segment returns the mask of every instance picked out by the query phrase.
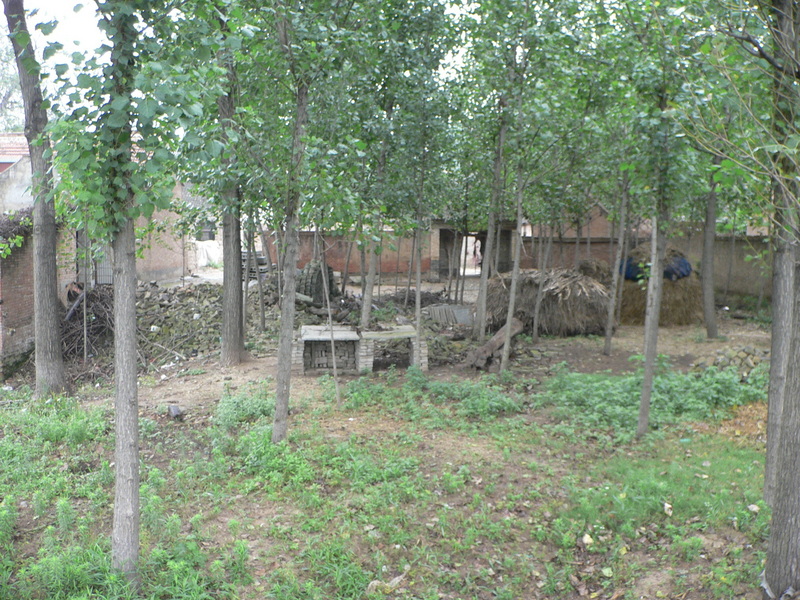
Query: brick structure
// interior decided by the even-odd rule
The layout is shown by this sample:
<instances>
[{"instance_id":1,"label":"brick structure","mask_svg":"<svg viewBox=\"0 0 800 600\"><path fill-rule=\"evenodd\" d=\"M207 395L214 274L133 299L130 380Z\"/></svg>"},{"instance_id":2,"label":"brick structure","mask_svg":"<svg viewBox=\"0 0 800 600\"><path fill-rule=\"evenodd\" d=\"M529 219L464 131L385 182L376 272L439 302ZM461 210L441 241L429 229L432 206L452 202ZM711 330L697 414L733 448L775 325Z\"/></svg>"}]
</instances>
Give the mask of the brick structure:
<instances>
[{"instance_id":1,"label":"brick structure","mask_svg":"<svg viewBox=\"0 0 800 600\"><path fill-rule=\"evenodd\" d=\"M33 242L28 238L20 248L15 248L9 256L0 260L0 378L6 378L16 365L27 358L34 346L33 295Z\"/></svg>"},{"instance_id":2,"label":"brick structure","mask_svg":"<svg viewBox=\"0 0 800 600\"><path fill-rule=\"evenodd\" d=\"M343 374L354 374L372 372L374 363L374 353L376 342L403 339L409 340L410 364L418 364L423 371L428 371L428 350L426 342L422 340L419 348L416 347L416 331L413 326L406 325L392 328L387 330L360 332L348 326L333 326L333 334L337 371ZM333 363L331 352L331 330L326 326L303 326L295 340L292 355L292 370L294 374L301 375L332 371Z\"/></svg>"}]
</instances>

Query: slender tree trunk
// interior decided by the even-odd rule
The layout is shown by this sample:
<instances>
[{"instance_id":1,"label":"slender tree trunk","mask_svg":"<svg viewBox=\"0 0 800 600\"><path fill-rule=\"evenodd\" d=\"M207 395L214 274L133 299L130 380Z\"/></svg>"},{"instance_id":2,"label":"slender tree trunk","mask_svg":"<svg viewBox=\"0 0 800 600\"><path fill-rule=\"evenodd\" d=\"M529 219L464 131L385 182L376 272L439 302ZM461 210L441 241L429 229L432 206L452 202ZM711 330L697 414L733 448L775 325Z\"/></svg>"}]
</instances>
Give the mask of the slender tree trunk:
<instances>
[{"instance_id":1,"label":"slender tree trunk","mask_svg":"<svg viewBox=\"0 0 800 600\"><path fill-rule=\"evenodd\" d=\"M304 160L306 145L305 138L308 119L308 100L309 84L302 78L297 81L295 98L296 102L296 111L293 135L293 155L285 208L286 220L286 251L284 275L284 287L281 305L281 319L277 359L280 366L276 379L276 405L272 436L273 443L279 443L286 438L288 431L288 420L291 378L291 363L294 328L296 285L296 267L298 248L299 211L301 191L300 184L304 167ZM280 35L284 51L289 53L288 24L283 16L278 19Z\"/></svg>"},{"instance_id":2,"label":"slender tree trunk","mask_svg":"<svg viewBox=\"0 0 800 600\"><path fill-rule=\"evenodd\" d=\"M249 252L255 262L257 287L258 293L259 305L260 331L264 332L266 328L264 304L264 288L258 259L255 248L255 233L251 231L249 238ZM252 215L251 220L257 225L257 223ZM246 329L246 320L244 325ZM245 291L245 296L247 295Z\"/></svg>"},{"instance_id":3,"label":"slender tree trunk","mask_svg":"<svg viewBox=\"0 0 800 600\"><path fill-rule=\"evenodd\" d=\"M652 392L657 364L657 346L660 310L663 285L663 265L666 247L666 234L664 228L667 216L663 208L654 219L651 243L651 268L648 284L647 300L644 331L644 372L636 437L641 438L646 434L649 428L649 418Z\"/></svg>"},{"instance_id":4,"label":"slender tree trunk","mask_svg":"<svg viewBox=\"0 0 800 600\"><path fill-rule=\"evenodd\" d=\"M516 236L513 259L512 274L509 295L504 345L502 349L500 370L505 372L509 367L510 348L512 337L512 327L511 322L514 317L516 305L516 297L519 279L521 252L523 240L522 234L523 220L523 214L522 203L525 187L523 167L522 162L519 162L517 170L516 211Z\"/></svg>"},{"instance_id":5,"label":"slender tree trunk","mask_svg":"<svg viewBox=\"0 0 800 600\"><path fill-rule=\"evenodd\" d=\"M534 343L538 343L540 335L539 331L541 327L540 319L541 311L541 307L544 295L544 284L546 272L550 267L552 248L554 236L554 230L550 228L544 252L541 257L541 267L539 271L539 280L534 307L534 317L532 339Z\"/></svg>"},{"instance_id":6,"label":"slender tree trunk","mask_svg":"<svg viewBox=\"0 0 800 600\"><path fill-rule=\"evenodd\" d=\"M251 252L251 246L253 246L253 232L250 231L245 234L246 253L246 258L244 267L244 271L241 283L242 287L242 322L243 340L244 338L244 333L247 329L247 313L251 271L255 265L256 274L258 279L258 264L254 252Z\"/></svg>"},{"instance_id":7,"label":"slender tree trunk","mask_svg":"<svg viewBox=\"0 0 800 600\"><path fill-rule=\"evenodd\" d=\"M278 443L285 440L288 433L288 420L291 385L291 359L294 334L295 303L296 293L296 266L298 250L298 219L295 212L291 217L287 219L285 241L286 247L284 277L284 288L281 300L281 313L277 356L278 366L276 381L276 404L272 435L272 443Z\"/></svg>"},{"instance_id":8,"label":"slender tree trunk","mask_svg":"<svg viewBox=\"0 0 800 600\"><path fill-rule=\"evenodd\" d=\"M415 352L413 352L413 364L421 369L422 368L421 357L422 340L423 336L422 331L421 304L421 288L422 280L421 273L422 251L421 237L422 231L421 216L418 214L416 229L416 236L418 240L417 247L415 274L416 287L415 298Z\"/></svg>"},{"instance_id":9,"label":"slender tree trunk","mask_svg":"<svg viewBox=\"0 0 800 600\"><path fill-rule=\"evenodd\" d=\"M717 200L716 193L717 183L712 172L709 181L709 191L707 196L705 222L703 236L703 254L701 263L704 319L706 326L707 338L714 339L718 337L718 330L716 316L714 284L714 245L716 233ZM722 160L722 155L714 155L712 164L718 166Z\"/></svg>"},{"instance_id":10,"label":"slender tree trunk","mask_svg":"<svg viewBox=\"0 0 800 600\"><path fill-rule=\"evenodd\" d=\"M603 354L607 356L611 355L612 340L615 323L616 302L618 295L617 290L620 284L620 271L622 264L622 258L624 243L624 237L626 228L628 201L628 180L627 171L623 171L623 177L620 204L618 225L619 237L616 250L612 273L612 280L610 290Z\"/></svg>"},{"instance_id":11,"label":"slender tree trunk","mask_svg":"<svg viewBox=\"0 0 800 600\"><path fill-rule=\"evenodd\" d=\"M330 333L330 341L332 368L334 383L336 403L337 408L340 408L342 403L341 389L338 373L338 367L336 353L335 337L332 308L330 300L330 283L328 277L328 270L326 260L324 242L323 238L321 253L321 275L323 287L323 297L327 314L328 326ZM319 230L317 228L316 237L320 238Z\"/></svg>"},{"instance_id":12,"label":"slender tree trunk","mask_svg":"<svg viewBox=\"0 0 800 600\"><path fill-rule=\"evenodd\" d=\"M735 259L736 241L736 214L734 213L732 220L732 224L731 237L729 247L728 264L725 287L724 296L726 304L730 304L730 288L732 279L733 265Z\"/></svg>"},{"instance_id":13,"label":"slender tree trunk","mask_svg":"<svg viewBox=\"0 0 800 600\"><path fill-rule=\"evenodd\" d=\"M412 241L412 246L408 269L408 276L404 302L404 306L408 306L412 281L417 253L417 248L419 241L416 229Z\"/></svg>"},{"instance_id":14,"label":"slender tree trunk","mask_svg":"<svg viewBox=\"0 0 800 600\"><path fill-rule=\"evenodd\" d=\"M133 220L127 219L113 239L114 302L115 400L115 460L116 470L112 538L112 564L138 586L138 563L140 540L138 407L137 375L136 284L135 233Z\"/></svg>"},{"instance_id":15,"label":"slender tree trunk","mask_svg":"<svg viewBox=\"0 0 800 600\"><path fill-rule=\"evenodd\" d=\"M616 296L615 301L615 317L618 324L621 320L621 314L622 302L624 291L624 274L621 273L618 287L615 291ZM622 233L622 242L623 244L621 265L624 271L628 260L630 240L630 234L627 228Z\"/></svg>"},{"instance_id":16,"label":"slender tree trunk","mask_svg":"<svg viewBox=\"0 0 800 600\"><path fill-rule=\"evenodd\" d=\"M344 268L342 274L341 293L344 297L346 291L346 287L349 276L349 265L351 257L353 245L352 240L348 245L346 253Z\"/></svg>"},{"instance_id":17,"label":"slender tree trunk","mask_svg":"<svg viewBox=\"0 0 800 600\"><path fill-rule=\"evenodd\" d=\"M365 330L369 328L373 298L373 293L375 284L378 265L378 254L376 250L376 243L374 239L375 233L370 233L367 247L368 267L366 278L366 282L363 288L363 295L362 308L360 320L360 327ZM381 224L376 224L379 228Z\"/></svg>"},{"instance_id":18,"label":"slender tree trunk","mask_svg":"<svg viewBox=\"0 0 800 600\"><path fill-rule=\"evenodd\" d=\"M479 343L483 343L486 335L487 316L486 312L488 288L488 284L491 268L491 257L493 256L497 223L497 213L499 208L503 184L502 178L504 163L504 156L507 130L508 126L506 113L507 103L506 99L501 96L498 103L500 124L495 151L492 188L487 227L487 236L480 276L480 283L476 307L476 316L473 331L473 335Z\"/></svg>"},{"instance_id":19,"label":"slender tree trunk","mask_svg":"<svg viewBox=\"0 0 800 600\"><path fill-rule=\"evenodd\" d=\"M25 134L28 144L33 179L32 192L34 196L33 221L34 225L33 238L34 322L36 380L36 396L42 397L64 391L66 385L61 342L61 315L58 293L56 244L57 234L54 202L50 196L52 189L52 163L46 156L50 148L49 138L43 135L47 124L47 114L43 106L43 98L40 81L40 73L26 23L23 0L3 0L5 12L17 66L25 111ZM36 65L35 71L23 65L23 54L30 63Z\"/></svg>"}]
</instances>

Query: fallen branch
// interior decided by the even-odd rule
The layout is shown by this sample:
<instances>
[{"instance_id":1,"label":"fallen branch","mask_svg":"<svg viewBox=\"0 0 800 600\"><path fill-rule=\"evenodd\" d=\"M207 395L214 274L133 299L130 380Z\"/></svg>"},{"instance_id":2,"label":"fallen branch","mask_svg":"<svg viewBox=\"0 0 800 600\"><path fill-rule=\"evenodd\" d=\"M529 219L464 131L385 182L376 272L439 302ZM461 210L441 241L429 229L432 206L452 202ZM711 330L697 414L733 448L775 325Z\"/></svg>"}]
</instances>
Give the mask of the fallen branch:
<instances>
[{"instance_id":1,"label":"fallen branch","mask_svg":"<svg viewBox=\"0 0 800 600\"><path fill-rule=\"evenodd\" d=\"M491 358L501 350L504 344L505 338L506 324L494 334L494 336L483 345L476 349L471 350L467 356L464 365L477 369L485 369ZM513 318L511 322L511 336L512 338L522 332L524 327L522 322L518 318Z\"/></svg>"}]
</instances>

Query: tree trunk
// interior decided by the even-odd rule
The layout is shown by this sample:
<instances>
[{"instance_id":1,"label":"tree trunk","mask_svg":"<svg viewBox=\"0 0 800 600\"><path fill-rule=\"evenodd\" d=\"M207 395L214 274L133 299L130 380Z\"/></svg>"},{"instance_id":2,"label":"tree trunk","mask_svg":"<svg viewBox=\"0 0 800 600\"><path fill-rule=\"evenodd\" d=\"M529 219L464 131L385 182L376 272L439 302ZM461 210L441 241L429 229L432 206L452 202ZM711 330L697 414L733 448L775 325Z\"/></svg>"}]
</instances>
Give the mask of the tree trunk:
<instances>
[{"instance_id":1,"label":"tree trunk","mask_svg":"<svg viewBox=\"0 0 800 600\"><path fill-rule=\"evenodd\" d=\"M233 366L241 363L243 351L242 306L242 277L240 221L237 207L232 206L223 213L223 288L221 344L220 363L224 366Z\"/></svg>"},{"instance_id":2,"label":"tree trunk","mask_svg":"<svg viewBox=\"0 0 800 600\"><path fill-rule=\"evenodd\" d=\"M480 343L485 339L487 319L486 311L488 287L488 281L491 269L491 259L494 249L497 215L500 203L503 185L502 178L506 137L508 125L506 112L507 102L505 98L501 96L498 102L500 112L499 119L500 124L494 158L492 188L488 219L486 244L482 261L479 290L476 305L476 315L473 330L473 335Z\"/></svg>"},{"instance_id":3,"label":"tree trunk","mask_svg":"<svg viewBox=\"0 0 800 600\"><path fill-rule=\"evenodd\" d=\"M138 408L137 377L136 278L135 238L134 222L128 218L113 239L114 305L115 422L115 458L116 470L112 538L112 566L124 573L136 586L138 582L137 570L140 541Z\"/></svg>"},{"instance_id":4,"label":"tree trunk","mask_svg":"<svg viewBox=\"0 0 800 600\"><path fill-rule=\"evenodd\" d=\"M522 234L523 220L523 214L522 203L525 187L523 167L522 162L519 162L517 170L516 211L516 236L513 259L512 274L510 286L506 325L506 334L501 357L500 370L504 371L509 368L509 364L511 340L511 321L514 317L516 306L516 296L519 277L521 252L523 240Z\"/></svg>"},{"instance_id":5,"label":"tree trunk","mask_svg":"<svg viewBox=\"0 0 800 600\"><path fill-rule=\"evenodd\" d=\"M220 362L223 367L241 364L244 349L243 304L242 283L240 201L237 187L234 185L222 193L223 201L223 295ZM236 72L232 57L223 53L220 58L226 68L228 88L226 94L218 98L217 104L220 121L225 129L234 127L235 107ZM231 159L223 158L223 163L229 164ZM222 139L227 140L227 136L223 129Z\"/></svg>"},{"instance_id":6,"label":"tree trunk","mask_svg":"<svg viewBox=\"0 0 800 600\"><path fill-rule=\"evenodd\" d=\"M373 298L373 293L375 284L378 265L378 254L376 251L376 243L374 239L374 233L369 233L369 242L367 246L368 266L366 277L366 281L363 288L362 305L362 310L360 320L360 327L365 330L369 328Z\"/></svg>"},{"instance_id":7,"label":"tree trunk","mask_svg":"<svg viewBox=\"0 0 800 600\"><path fill-rule=\"evenodd\" d=\"M730 243L728 249L728 264L724 294L724 301L726 305L730 303L730 289L732 278L733 268L733 264L735 260L736 240L736 214L734 213L732 220L732 225Z\"/></svg>"},{"instance_id":8,"label":"tree trunk","mask_svg":"<svg viewBox=\"0 0 800 600\"><path fill-rule=\"evenodd\" d=\"M417 246L419 242L416 227L415 232L413 237L410 258L408 268L407 284L406 286L404 302L404 307L407 307L409 302L410 292L414 270L415 261L417 253Z\"/></svg>"},{"instance_id":9,"label":"tree trunk","mask_svg":"<svg viewBox=\"0 0 800 600\"><path fill-rule=\"evenodd\" d=\"M298 79L295 93L296 109L293 138L292 162L286 199L285 213L286 217L284 285L281 306L281 318L277 358L279 367L276 379L276 404L272 435L273 444L285 440L288 432L288 420L291 379L291 363L294 328L296 285L296 268L298 249L299 210L301 193L300 184L304 167L304 160L306 145L305 138L308 119L308 100L309 84L303 79ZM289 43L287 31L288 24L282 16L278 21L285 52L289 52Z\"/></svg>"},{"instance_id":10,"label":"tree trunk","mask_svg":"<svg viewBox=\"0 0 800 600\"><path fill-rule=\"evenodd\" d=\"M790 351L794 312L795 265L797 261L796 251L786 238L790 234L779 227L774 240L772 308L772 326L768 399L768 413L764 494L765 500L770 506L774 505L778 458L777 451L780 444L780 435L787 376L787 364L791 355Z\"/></svg>"},{"instance_id":11,"label":"tree trunk","mask_svg":"<svg viewBox=\"0 0 800 600\"><path fill-rule=\"evenodd\" d=\"M336 352L335 335L333 327L333 317L332 308L330 300L330 282L328 278L328 270L326 260L324 241L323 241L321 252L321 276L323 288L323 299L326 312L327 322L330 333L330 345L332 372L334 383L336 403L337 408L340 408L342 403L341 388L339 380ZM315 238L320 238L319 230L317 228Z\"/></svg>"},{"instance_id":12,"label":"tree trunk","mask_svg":"<svg viewBox=\"0 0 800 600\"><path fill-rule=\"evenodd\" d=\"M717 204L716 191L717 183L714 178L713 170L709 182L710 188L707 197L705 221L703 235L703 254L701 263L704 319L706 324L707 338L714 339L718 337L718 330L716 316L714 285L714 245L716 233L716 222ZM714 155L712 164L718 166L722 160L722 155Z\"/></svg>"},{"instance_id":13,"label":"tree trunk","mask_svg":"<svg viewBox=\"0 0 800 600\"><path fill-rule=\"evenodd\" d=\"M255 252L250 250L253 245L253 231L245 233L245 245L246 259L243 268L243 274L241 283L242 287L242 323L243 341L244 339L244 333L247 329L247 314L251 271L254 267L258 279L258 263L255 256Z\"/></svg>"},{"instance_id":14,"label":"tree trunk","mask_svg":"<svg viewBox=\"0 0 800 600\"><path fill-rule=\"evenodd\" d=\"M663 285L663 266L666 247L666 234L664 228L667 216L664 210L660 210L658 215L653 217L653 228L651 242L651 268L648 282L647 299L644 332L644 372L636 437L641 438L646 434L649 428L649 416L652 392L657 362L657 344L661 301Z\"/></svg>"},{"instance_id":15,"label":"tree trunk","mask_svg":"<svg viewBox=\"0 0 800 600\"><path fill-rule=\"evenodd\" d=\"M344 296L346 292L346 287L349 276L349 265L351 257L353 245L353 242L348 242L348 246L345 257L344 268L342 272L341 293Z\"/></svg>"},{"instance_id":16,"label":"tree trunk","mask_svg":"<svg viewBox=\"0 0 800 600\"><path fill-rule=\"evenodd\" d=\"M259 320L260 330L262 333L266 331L265 302L265 297L263 281L257 260L256 259L257 273L257 284L259 304ZM256 257L254 234L250 239L250 250L253 256ZM269 263L269 257L267 254L267 260Z\"/></svg>"},{"instance_id":17,"label":"tree trunk","mask_svg":"<svg viewBox=\"0 0 800 600\"><path fill-rule=\"evenodd\" d=\"M623 252L626 227L628 200L628 180L627 171L623 171L623 175L619 214L618 233L619 237L614 260L612 274L612 278L607 316L605 335L603 354L607 356L611 356L611 350L613 333L616 321L615 316L616 309L617 291L621 279L620 272L622 265L622 256Z\"/></svg>"},{"instance_id":18,"label":"tree trunk","mask_svg":"<svg viewBox=\"0 0 800 600\"><path fill-rule=\"evenodd\" d=\"M773 316L769 400L766 493L771 498L772 516L763 584L765 598L783 597L783 593L800 589L800 462L800 304L800 257L798 253L798 195L797 176L800 171L792 150L774 154L771 167L776 216L775 297L772 301L777 304ZM800 44L800 31L797 25L800 18L800 8L796 2L787 0L773 0L770 16L772 41L776 60L786 69L773 69L773 97L772 132L776 142L784 146L796 134L796 125L800 102L796 74Z\"/></svg>"},{"instance_id":19,"label":"tree trunk","mask_svg":"<svg viewBox=\"0 0 800 600\"><path fill-rule=\"evenodd\" d=\"M796 316L800 310L800 264L794 256L793 272L793 296L790 300L795 317L790 322L788 357L785 362L786 376L783 407L777 427L777 448L772 450L777 454L774 469L774 495L772 517L763 586L765 598L781 598L789 588L800 589L800 494L797 489L800 483L800 406L800 320ZM773 330L786 325L774 322Z\"/></svg>"},{"instance_id":20,"label":"tree trunk","mask_svg":"<svg viewBox=\"0 0 800 600\"><path fill-rule=\"evenodd\" d=\"M544 293L544 287L543 282L546 270L550 267L552 247L554 235L554 232L551 226L547 239L544 251L541 255L539 275L540 277L540 283L538 286L534 306L534 313L532 339L534 343L538 343L539 339L539 330L541 326L540 321L541 309Z\"/></svg>"},{"instance_id":21,"label":"tree trunk","mask_svg":"<svg viewBox=\"0 0 800 600\"><path fill-rule=\"evenodd\" d=\"M66 385L61 342L61 313L58 295L57 260L57 232L54 202L50 196L52 189L52 166L50 160L44 157L50 148L49 137L43 136L47 123L47 112L42 106L43 100L39 74L39 68L30 39L24 12L23 0L3 0L5 13L16 60L25 111L25 135L28 142L32 173L32 192L34 196L33 221L34 225L33 238L34 322L36 380L35 387L37 398L64 391ZM23 54L37 66L34 72L22 65ZM23 38L27 41L24 46L20 42ZM18 39L17 33L23 34Z\"/></svg>"}]
</instances>

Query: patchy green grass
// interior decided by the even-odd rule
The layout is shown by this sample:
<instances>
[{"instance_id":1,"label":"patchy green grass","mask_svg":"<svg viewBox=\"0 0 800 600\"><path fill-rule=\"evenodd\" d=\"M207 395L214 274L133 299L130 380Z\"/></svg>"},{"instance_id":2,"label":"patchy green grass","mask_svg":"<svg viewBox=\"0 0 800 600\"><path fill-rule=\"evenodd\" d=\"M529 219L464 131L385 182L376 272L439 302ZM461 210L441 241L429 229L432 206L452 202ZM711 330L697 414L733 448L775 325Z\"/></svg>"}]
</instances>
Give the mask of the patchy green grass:
<instances>
[{"instance_id":1,"label":"patchy green grass","mask_svg":"<svg viewBox=\"0 0 800 600\"><path fill-rule=\"evenodd\" d=\"M629 442L636 415L634 376L559 374L540 397L528 394L525 382L506 377L438 381L412 368L354 379L343 386L343 406L337 410L330 381L323 380L319 397L304 399L285 443L271 444L271 382L227 391L210 419L177 423L166 418L140 419L143 454L141 498L142 546L140 598L156 600L260 598L283 600L397 598L605 598L676 597L733 598L755 591L762 564L770 510L761 502L762 449L696 431L691 420L721 418L736 404L757 398L763 391L757 378L743 385L724 372L709 371L704 377L661 372L654 401L655 433L639 444ZM109 533L113 489L113 415L68 399L43 404L20 392L0 415L0 597L12 600L133 598L124 581L110 566Z\"/></svg>"}]
</instances>

